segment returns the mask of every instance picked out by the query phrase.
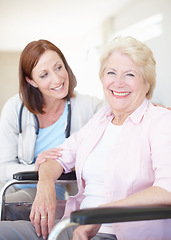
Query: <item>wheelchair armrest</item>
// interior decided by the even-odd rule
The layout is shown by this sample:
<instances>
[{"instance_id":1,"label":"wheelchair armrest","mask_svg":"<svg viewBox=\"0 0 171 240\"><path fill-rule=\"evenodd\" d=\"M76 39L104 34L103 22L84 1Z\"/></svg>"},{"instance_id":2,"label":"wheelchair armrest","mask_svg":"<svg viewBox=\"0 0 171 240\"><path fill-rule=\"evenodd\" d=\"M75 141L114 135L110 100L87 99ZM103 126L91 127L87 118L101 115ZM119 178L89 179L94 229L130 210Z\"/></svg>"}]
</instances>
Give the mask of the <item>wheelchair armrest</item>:
<instances>
[{"instance_id":1,"label":"wheelchair armrest","mask_svg":"<svg viewBox=\"0 0 171 240\"><path fill-rule=\"evenodd\" d=\"M38 181L38 172L36 171L26 171L22 172L18 172L14 174L13 175L13 179L20 180L18 181L29 180L34 180Z\"/></svg>"},{"instance_id":2,"label":"wheelchair armrest","mask_svg":"<svg viewBox=\"0 0 171 240\"><path fill-rule=\"evenodd\" d=\"M166 219L171 218L171 207L170 205L168 206L155 206L127 207L113 207L93 208L85 209L72 212L71 215L70 221L79 224L83 225L86 224L95 224L110 223L121 222L136 221L147 220L162 219Z\"/></svg>"},{"instance_id":3,"label":"wheelchair armrest","mask_svg":"<svg viewBox=\"0 0 171 240\"><path fill-rule=\"evenodd\" d=\"M29 180L37 180L38 182L38 172L36 171L26 171L24 172L20 172L13 174L13 179L20 180L18 181ZM66 174L63 173L59 178L58 180L76 180L76 176L75 171L71 171L73 172L70 172Z\"/></svg>"}]
</instances>

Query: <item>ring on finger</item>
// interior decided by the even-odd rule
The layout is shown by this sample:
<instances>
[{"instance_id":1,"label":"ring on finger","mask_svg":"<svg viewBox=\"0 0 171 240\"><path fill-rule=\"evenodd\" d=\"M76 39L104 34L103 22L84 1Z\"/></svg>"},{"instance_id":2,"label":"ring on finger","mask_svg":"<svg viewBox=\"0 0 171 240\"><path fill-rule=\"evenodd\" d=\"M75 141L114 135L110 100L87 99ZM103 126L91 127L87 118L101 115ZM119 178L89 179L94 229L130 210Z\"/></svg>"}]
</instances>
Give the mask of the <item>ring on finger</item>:
<instances>
[{"instance_id":1,"label":"ring on finger","mask_svg":"<svg viewBox=\"0 0 171 240\"><path fill-rule=\"evenodd\" d=\"M41 216L41 219L45 219L49 217L47 216Z\"/></svg>"}]
</instances>

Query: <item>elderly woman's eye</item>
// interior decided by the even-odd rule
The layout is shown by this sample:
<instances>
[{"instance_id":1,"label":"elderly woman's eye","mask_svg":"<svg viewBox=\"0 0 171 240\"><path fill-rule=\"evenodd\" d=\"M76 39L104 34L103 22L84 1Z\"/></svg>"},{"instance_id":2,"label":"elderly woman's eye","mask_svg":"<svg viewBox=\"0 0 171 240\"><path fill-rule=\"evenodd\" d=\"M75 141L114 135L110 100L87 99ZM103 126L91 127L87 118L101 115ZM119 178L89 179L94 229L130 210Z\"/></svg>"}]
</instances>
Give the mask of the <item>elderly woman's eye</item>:
<instances>
[{"instance_id":1,"label":"elderly woman's eye","mask_svg":"<svg viewBox=\"0 0 171 240\"><path fill-rule=\"evenodd\" d=\"M108 71L107 74L110 75L115 75L115 72L111 71Z\"/></svg>"},{"instance_id":2,"label":"elderly woman's eye","mask_svg":"<svg viewBox=\"0 0 171 240\"><path fill-rule=\"evenodd\" d=\"M128 73L127 76L132 77L136 76L135 75L131 73Z\"/></svg>"}]
</instances>

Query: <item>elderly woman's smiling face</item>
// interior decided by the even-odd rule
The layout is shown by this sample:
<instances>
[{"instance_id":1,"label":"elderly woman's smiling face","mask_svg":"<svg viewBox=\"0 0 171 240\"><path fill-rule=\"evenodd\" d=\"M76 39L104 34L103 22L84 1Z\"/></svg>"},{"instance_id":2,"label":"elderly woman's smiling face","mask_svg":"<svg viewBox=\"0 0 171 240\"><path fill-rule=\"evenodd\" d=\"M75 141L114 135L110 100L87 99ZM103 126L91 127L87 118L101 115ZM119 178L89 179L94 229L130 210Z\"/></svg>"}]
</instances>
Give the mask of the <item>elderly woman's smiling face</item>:
<instances>
[{"instance_id":1,"label":"elderly woman's smiling face","mask_svg":"<svg viewBox=\"0 0 171 240\"><path fill-rule=\"evenodd\" d=\"M106 63L102 80L104 93L108 102L112 108L113 112L115 116L119 116L124 115L125 119L129 115L139 107L145 98L146 94L148 91L149 87L148 83L144 79L139 67L134 63L130 57L125 54L118 52L114 52L108 59Z\"/></svg>"}]
</instances>

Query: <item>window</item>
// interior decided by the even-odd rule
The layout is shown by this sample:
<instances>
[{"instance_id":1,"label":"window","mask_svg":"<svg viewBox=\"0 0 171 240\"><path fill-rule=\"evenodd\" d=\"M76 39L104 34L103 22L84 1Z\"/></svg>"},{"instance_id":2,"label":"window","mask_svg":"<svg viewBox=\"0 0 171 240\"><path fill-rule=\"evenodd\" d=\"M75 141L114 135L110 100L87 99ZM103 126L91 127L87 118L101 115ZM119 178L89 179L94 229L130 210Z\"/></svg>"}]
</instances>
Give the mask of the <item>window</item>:
<instances>
[{"instance_id":1,"label":"window","mask_svg":"<svg viewBox=\"0 0 171 240\"><path fill-rule=\"evenodd\" d=\"M146 41L150 39L154 38L161 35L163 31L162 26L163 15L162 14L158 14L143 20L131 26L116 33L114 36L115 37L120 35L125 36L130 35L141 41Z\"/></svg>"}]
</instances>

